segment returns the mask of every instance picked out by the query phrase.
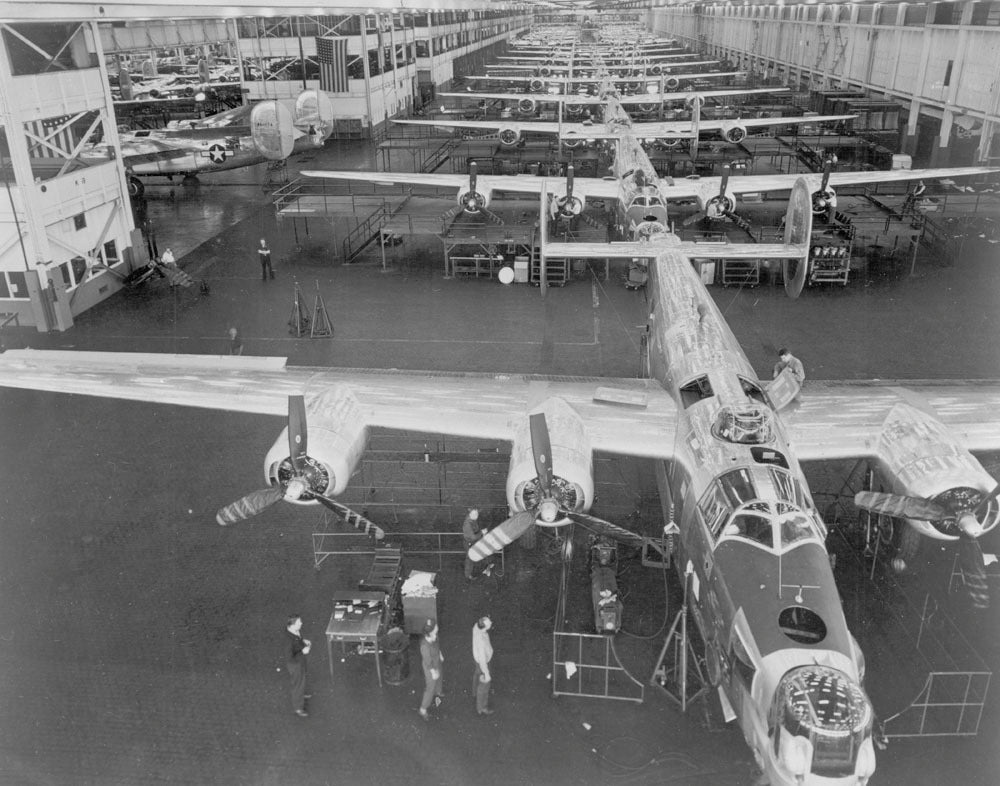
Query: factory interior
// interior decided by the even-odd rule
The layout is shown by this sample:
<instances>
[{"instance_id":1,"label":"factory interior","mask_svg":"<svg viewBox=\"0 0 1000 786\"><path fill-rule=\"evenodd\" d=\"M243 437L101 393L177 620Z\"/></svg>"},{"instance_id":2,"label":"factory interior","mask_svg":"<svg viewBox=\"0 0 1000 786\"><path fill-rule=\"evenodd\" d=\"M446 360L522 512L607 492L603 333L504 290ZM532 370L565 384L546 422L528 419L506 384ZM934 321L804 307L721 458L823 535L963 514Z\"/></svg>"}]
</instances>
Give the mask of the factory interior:
<instances>
[{"instance_id":1,"label":"factory interior","mask_svg":"<svg viewBox=\"0 0 1000 786\"><path fill-rule=\"evenodd\" d=\"M997 783L1000 705L991 679L1000 651L1000 2L852 2L535 0L334 4L0 2L0 262L0 670L0 782L14 784L368 784L402 778L416 784L676 784L699 786Z\"/></svg>"}]
</instances>

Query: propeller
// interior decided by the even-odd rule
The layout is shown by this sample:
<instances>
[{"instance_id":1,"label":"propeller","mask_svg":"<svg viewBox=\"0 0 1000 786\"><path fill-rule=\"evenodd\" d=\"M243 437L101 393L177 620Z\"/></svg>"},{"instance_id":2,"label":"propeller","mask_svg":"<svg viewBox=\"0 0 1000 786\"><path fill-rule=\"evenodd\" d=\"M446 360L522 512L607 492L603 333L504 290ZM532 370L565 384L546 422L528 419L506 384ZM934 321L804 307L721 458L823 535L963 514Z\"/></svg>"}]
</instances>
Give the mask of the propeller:
<instances>
[{"instance_id":1,"label":"propeller","mask_svg":"<svg viewBox=\"0 0 1000 786\"><path fill-rule=\"evenodd\" d=\"M217 512L216 521L222 526L227 526L254 516L283 499L296 500L305 495L322 501L326 498L315 492L313 485L321 481L315 469L306 462L307 439L304 397L300 395L289 396L288 407L288 424L289 456L293 474L285 483L254 491L222 508Z\"/></svg>"},{"instance_id":2,"label":"propeller","mask_svg":"<svg viewBox=\"0 0 1000 786\"><path fill-rule=\"evenodd\" d=\"M943 499L935 500L883 492L862 491L855 494L855 505L860 508L892 517L932 521L953 520L960 534L958 554L963 574L973 605L981 609L989 607L989 599L986 583L984 558L978 538L984 532L979 517L986 512L991 502L1000 495L1000 483L992 491L978 500L973 508L969 509L969 489L956 490Z\"/></svg>"},{"instance_id":3,"label":"propeller","mask_svg":"<svg viewBox=\"0 0 1000 786\"><path fill-rule=\"evenodd\" d=\"M834 197L832 190L828 190L828 185L832 171L832 159L827 159L824 164L822 179L819 189L812 194L812 209L814 214L825 213L831 201Z\"/></svg>"},{"instance_id":4,"label":"propeller","mask_svg":"<svg viewBox=\"0 0 1000 786\"><path fill-rule=\"evenodd\" d=\"M463 209L469 213L477 213L486 206L485 201L482 196L477 190L477 181L478 179L476 162L472 161L469 166L469 190L460 196L459 201Z\"/></svg>"},{"instance_id":5,"label":"propeller","mask_svg":"<svg viewBox=\"0 0 1000 786\"><path fill-rule=\"evenodd\" d=\"M728 180L730 176L731 169L728 165L723 168L723 174L720 181L719 193L706 201L704 210L690 216L682 222L682 226L687 226L704 218L717 218L730 216L735 206L733 199L727 195ZM697 107L697 102L693 105Z\"/></svg>"},{"instance_id":6,"label":"propeller","mask_svg":"<svg viewBox=\"0 0 1000 786\"><path fill-rule=\"evenodd\" d=\"M582 200L574 196L573 192L574 182L574 169L571 164L567 168L566 192L564 196L558 198L554 204L554 212L556 217L563 218L569 220L580 214L584 206Z\"/></svg>"},{"instance_id":7,"label":"propeller","mask_svg":"<svg viewBox=\"0 0 1000 786\"><path fill-rule=\"evenodd\" d=\"M487 533L468 549L468 556L471 561L478 562L503 549L525 533L536 523L546 526L561 526L576 522L599 534L603 534L631 545L641 546L643 542L641 536L598 518L587 514L569 511L563 508L553 490L554 477L551 459L551 443L544 413L536 413L529 416L529 429L540 498L534 508L518 512Z\"/></svg>"}]
</instances>

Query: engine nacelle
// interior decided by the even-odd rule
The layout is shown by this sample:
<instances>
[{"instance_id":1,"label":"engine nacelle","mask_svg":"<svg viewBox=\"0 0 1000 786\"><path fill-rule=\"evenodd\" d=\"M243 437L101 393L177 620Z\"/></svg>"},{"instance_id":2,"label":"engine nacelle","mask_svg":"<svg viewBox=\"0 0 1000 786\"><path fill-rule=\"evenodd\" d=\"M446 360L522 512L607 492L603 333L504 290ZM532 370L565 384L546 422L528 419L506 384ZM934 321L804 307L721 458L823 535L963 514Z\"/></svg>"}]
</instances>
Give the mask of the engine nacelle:
<instances>
[{"instance_id":1,"label":"engine nacelle","mask_svg":"<svg viewBox=\"0 0 1000 786\"><path fill-rule=\"evenodd\" d=\"M532 92L542 92L545 88L545 81L542 79L537 77L532 79L529 83L529 87Z\"/></svg>"},{"instance_id":2,"label":"engine nacelle","mask_svg":"<svg viewBox=\"0 0 1000 786\"><path fill-rule=\"evenodd\" d=\"M723 124L721 132L724 139L729 142L735 144L744 140L747 135L747 130L745 126L735 121L728 121Z\"/></svg>"},{"instance_id":3,"label":"engine nacelle","mask_svg":"<svg viewBox=\"0 0 1000 786\"><path fill-rule=\"evenodd\" d=\"M535 100L530 98L520 98L517 103L517 111L523 114L531 114L535 111L537 104Z\"/></svg>"},{"instance_id":4,"label":"engine nacelle","mask_svg":"<svg viewBox=\"0 0 1000 786\"><path fill-rule=\"evenodd\" d=\"M877 457L884 474L893 480L893 492L934 500L951 509L972 510L984 496L995 488L996 482L978 461L946 426L929 412L907 404L897 404L890 412L883 424L877 445ZM938 540L957 540L960 534L955 518L932 522L908 519L909 523L922 534ZM993 530L1000 521L1000 506L994 498L978 518L983 533Z\"/></svg>"},{"instance_id":5,"label":"engine nacelle","mask_svg":"<svg viewBox=\"0 0 1000 786\"><path fill-rule=\"evenodd\" d=\"M551 216L570 219L581 214L585 206L583 199L576 195L567 198L564 188L561 193L555 195L551 203Z\"/></svg>"},{"instance_id":6,"label":"engine nacelle","mask_svg":"<svg viewBox=\"0 0 1000 786\"><path fill-rule=\"evenodd\" d=\"M812 212L817 215L825 214L830 209L836 209L837 205L837 198L835 190L831 187L827 186L827 188L815 191L811 194L812 208Z\"/></svg>"},{"instance_id":7,"label":"engine nacelle","mask_svg":"<svg viewBox=\"0 0 1000 786\"><path fill-rule=\"evenodd\" d=\"M654 64L649 67L649 73L653 75L658 76L662 73L663 69L660 64Z\"/></svg>"},{"instance_id":8,"label":"engine nacelle","mask_svg":"<svg viewBox=\"0 0 1000 786\"><path fill-rule=\"evenodd\" d=\"M675 90L679 87L681 82L679 78L675 76L668 76L664 81L664 86L669 90Z\"/></svg>"},{"instance_id":9,"label":"engine nacelle","mask_svg":"<svg viewBox=\"0 0 1000 786\"><path fill-rule=\"evenodd\" d=\"M593 503L594 491L592 450L582 419L563 399L549 398L537 410L545 413L551 448L551 465L554 475L553 492L560 506L567 510L581 513L589 510ZM522 511L536 507L541 497L532 447L529 420L525 416L516 428L511 450L511 458L506 486L507 502L513 512Z\"/></svg>"},{"instance_id":10,"label":"engine nacelle","mask_svg":"<svg viewBox=\"0 0 1000 786\"><path fill-rule=\"evenodd\" d=\"M510 147L517 145L521 138L521 134L518 128L511 126L506 126L499 129L498 134L498 139L501 144L505 146Z\"/></svg>"},{"instance_id":11,"label":"engine nacelle","mask_svg":"<svg viewBox=\"0 0 1000 786\"><path fill-rule=\"evenodd\" d=\"M706 200L703 204L702 210L708 219L719 219L727 217L727 214L735 211L736 205L736 198L733 193L728 191L724 194L717 193Z\"/></svg>"},{"instance_id":12,"label":"engine nacelle","mask_svg":"<svg viewBox=\"0 0 1000 786\"><path fill-rule=\"evenodd\" d=\"M682 137L669 137L667 138L658 138L654 141L656 146L666 149L672 149L677 147L682 141Z\"/></svg>"},{"instance_id":13,"label":"engine nacelle","mask_svg":"<svg viewBox=\"0 0 1000 786\"><path fill-rule=\"evenodd\" d=\"M466 213L473 214L478 213L488 207L490 203L491 193L490 189L483 189L480 183L475 191L470 191L467 187L460 190L457 196L457 202L463 209Z\"/></svg>"},{"instance_id":14,"label":"engine nacelle","mask_svg":"<svg viewBox=\"0 0 1000 786\"><path fill-rule=\"evenodd\" d=\"M552 75L553 71L552 67L547 65L542 65L538 70L539 76L544 77L548 77Z\"/></svg>"},{"instance_id":15,"label":"engine nacelle","mask_svg":"<svg viewBox=\"0 0 1000 786\"><path fill-rule=\"evenodd\" d=\"M334 389L306 399L306 421L308 425L307 457L303 461L307 468L307 474L312 492L331 497L341 494L347 486L360 460L367 443L367 430L353 394L342 389ZM272 485L286 482L294 474L289 455L287 426L266 454L263 471L267 482ZM314 499L293 500L297 504L318 504Z\"/></svg>"}]
</instances>

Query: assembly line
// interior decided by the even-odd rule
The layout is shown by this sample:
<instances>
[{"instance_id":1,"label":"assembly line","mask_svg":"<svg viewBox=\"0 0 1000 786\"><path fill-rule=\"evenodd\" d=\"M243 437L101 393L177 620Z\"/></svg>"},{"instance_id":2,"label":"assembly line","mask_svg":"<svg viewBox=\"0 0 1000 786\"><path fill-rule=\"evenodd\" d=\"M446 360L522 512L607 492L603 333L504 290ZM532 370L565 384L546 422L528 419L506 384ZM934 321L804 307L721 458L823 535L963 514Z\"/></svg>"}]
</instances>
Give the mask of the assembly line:
<instances>
[{"instance_id":1,"label":"assembly line","mask_svg":"<svg viewBox=\"0 0 1000 786\"><path fill-rule=\"evenodd\" d=\"M111 162L129 203L111 209L85 271L117 285L115 294L70 318L74 294L53 288L37 331L8 318L0 327L0 428L10 461L3 479L10 631L0 644L9 707L0 780L127 783L158 779L273 783L400 778L422 783L602 783L621 779L704 784L989 783L997 764L992 666L1000 663L996 610L1000 364L994 345L999 167L993 159L932 167L862 138L868 116L825 108L823 94L758 80L691 41L637 28L644 11L546 12L506 42L496 66L470 56L444 88L390 117L367 139L342 137L334 82L376 67L344 43L343 72L217 114L129 130L96 113L62 121L89 126L69 151L48 130L28 136L97 173ZM106 239L125 210L135 246L125 255ZM168 247L181 249L183 275L135 277L162 268ZM119 69L122 112L137 89ZM54 744L33 756L34 729ZM406 576L432 589L409 597Z\"/></svg>"}]
</instances>

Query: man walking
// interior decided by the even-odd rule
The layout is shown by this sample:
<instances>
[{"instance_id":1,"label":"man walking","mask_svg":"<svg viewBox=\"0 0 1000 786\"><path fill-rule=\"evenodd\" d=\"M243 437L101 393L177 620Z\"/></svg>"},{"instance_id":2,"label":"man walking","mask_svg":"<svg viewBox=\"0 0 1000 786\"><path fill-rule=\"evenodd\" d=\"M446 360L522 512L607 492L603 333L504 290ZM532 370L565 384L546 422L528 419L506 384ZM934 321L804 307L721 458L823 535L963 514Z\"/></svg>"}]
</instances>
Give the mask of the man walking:
<instances>
[{"instance_id":1,"label":"man walking","mask_svg":"<svg viewBox=\"0 0 1000 786\"><path fill-rule=\"evenodd\" d=\"M258 250L258 254L262 270L262 280L274 279L275 277L271 261L271 250L267 244L266 239L261 238Z\"/></svg>"},{"instance_id":2,"label":"man walking","mask_svg":"<svg viewBox=\"0 0 1000 786\"><path fill-rule=\"evenodd\" d=\"M307 669L306 657L309 653L311 646L311 642L301 636L302 620L298 614L288 616L286 631L289 647L289 652L286 665L291 681L291 693L293 709L296 715L303 717L308 717L308 713L305 709Z\"/></svg>"},{"instance_id":3,"label":"man walking","mask_svg":"<svg viewBox=\"0 0 1000 786\"><path fill-rule=\"evenodd\" d=\"M488 703L492 680L489 665L493 654L493 650L489 633L492 626L491 620L487 615L477 621L472 630L472 652L475 663L474 682L474 690L476 697L476 709L478 714L483 715L493 714L494 710L488 707Z\"/></svg>"},{"instance_id":4,"label":"man walking","mask_svg":"<svg viewBox=\"0 0 1000 786\"><path fill-rule=\"evenodd\" d=\"M474 577L473 572L474 564L468 555L469 549L480 539L481 533L480 527L478 522L479 512L477 508L471 508L467 514L462 525L462 531L464 544L466 552L464 572L466 580L472 580Z\"/></svg>"},{"instance_id":5,"label":"man walking","mask_svg":"<svg viewBox=\"0 0 1000 786\"><path fill-rule=\"evenodd\" d=\"M433 701L436 707L440 706L443 696L442 679L443 657L438 636L438 627L435 620L428 619L423 628L423 635L420 645L420 649L425 682L425 688L418 712L425 721L429 719L427 711Z\"/></svg>"}]
</instances>

